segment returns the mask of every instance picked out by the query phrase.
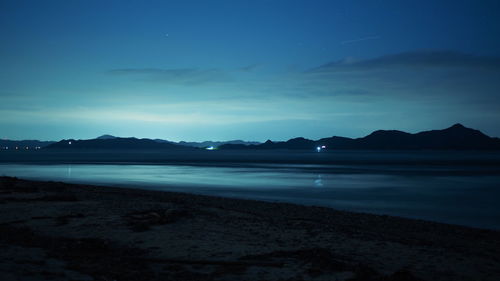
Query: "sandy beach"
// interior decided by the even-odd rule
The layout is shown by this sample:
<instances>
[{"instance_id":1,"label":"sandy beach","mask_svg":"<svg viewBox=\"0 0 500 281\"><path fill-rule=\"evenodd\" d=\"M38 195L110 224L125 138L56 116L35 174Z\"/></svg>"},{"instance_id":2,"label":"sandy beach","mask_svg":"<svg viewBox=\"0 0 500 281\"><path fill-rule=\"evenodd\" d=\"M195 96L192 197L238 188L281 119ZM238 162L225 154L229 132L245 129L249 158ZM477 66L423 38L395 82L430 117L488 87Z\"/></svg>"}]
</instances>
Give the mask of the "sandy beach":
<instances>
[{"instance_id":1,"label":"sandy beach","mask_svg":"<svg viewBox=\"0 0 500 281\"><path fill-rule=\"evenodd\" d=\"M500 232L394 217L339 211L327 208L223 198L170 192L162 192L48 182L29 181L3 176L0 181L0 280L497 280L500 276Z\"/></svg>"}]
</instances>

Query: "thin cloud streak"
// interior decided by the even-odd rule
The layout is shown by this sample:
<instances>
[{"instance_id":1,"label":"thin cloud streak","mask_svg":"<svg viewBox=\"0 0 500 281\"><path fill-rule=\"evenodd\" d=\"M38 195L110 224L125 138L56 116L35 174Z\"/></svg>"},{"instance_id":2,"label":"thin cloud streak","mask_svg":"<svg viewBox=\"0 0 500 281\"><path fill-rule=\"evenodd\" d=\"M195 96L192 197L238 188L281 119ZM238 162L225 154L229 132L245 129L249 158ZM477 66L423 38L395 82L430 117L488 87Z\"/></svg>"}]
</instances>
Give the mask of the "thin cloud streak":
<instances>
[{"instance_id":1,"label":"thin cloud streak","mask_svg":"<svg viewBox=\"0 0 500 281\"><path fill-rule=\"evenodd\" d=\"M449 50L433 50L425 51L417 51L400 53L387 55L371 59L362 60L350 58L336 61L325 64L309 71L333 71L351 68L358 68L362 69L375 68L395 67L399 66L404 67L437 67L472 68L490 70L500 70L500 57L479 56L457 52Z\"/></svg>"},{"instance_id":2,"label":"thin cloud streak","mask_svg":"<svg viewBox=\"0 0 500 281\"><path fill-rule=\"evenodd\" d=\"M382 38L379 36L367 36L369 37L365 37L356 39L341 41L341 44L344 45L355 43L356 43L364 41L372 40L376 40Z\"/></svg>"},{"instance_id":3,"label":"thin cloud streak","mask_svg":"<svg viewBox=\"0 0 500 281\"><path fill-rule=\"evenodd\" d=\"M210 83L214 83L227 82L233 79L225 72L216 68L210 69L186 68L163 69L159 68L124 68L120 69L112 69L107 73L118 76L142 76L148 81L169 83L171 84L194 85L198 85Z\"/></svg>"}]
</instances>

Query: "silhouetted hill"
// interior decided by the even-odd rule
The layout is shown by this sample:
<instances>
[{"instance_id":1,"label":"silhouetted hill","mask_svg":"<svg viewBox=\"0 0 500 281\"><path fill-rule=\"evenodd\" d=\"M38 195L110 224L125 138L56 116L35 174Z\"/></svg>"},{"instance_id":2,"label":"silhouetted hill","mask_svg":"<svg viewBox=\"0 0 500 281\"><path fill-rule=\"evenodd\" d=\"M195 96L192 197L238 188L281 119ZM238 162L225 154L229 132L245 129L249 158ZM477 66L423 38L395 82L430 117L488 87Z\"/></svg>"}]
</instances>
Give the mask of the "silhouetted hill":
<instances>
[{"instance_id":1,"label":"silhouetted hill","mask_svg":"<svg viewBox=\"0 0 500 281\"><path fill-rule=\"evenodd\" d=\"M165 143L178 144L175 142L161 139L154 139L154 141L161 143Z\"/></svg>"},{"instance_id":2,"label":"silhouetted hill","mask_svg":"<svg viewBox=\"0 0 500 281\"><path fill-rule=\"evenodd\" d=\"M0 148L19 149L43 147L50 149L114 149L159 149L182 150L202 148L212 146L225 150L240 150L257 149L261 150L276 149L303 150L314 150L318 147L326 146L326 150L341 150L345 149L362 150L490 150L500 150L500 139L490 137L477 130L465 127L460 124L456 124L446 129L425 131L414 134L395 130L378 130L362 138L349 138L336 136L315 140L311 140L300 137L284 141L274 142L268 139L265 143L247 142L239 140L214 142L210 141L200 142L182 142L177 143L166 140L154 139L121 138L110 135L103 135L95 139L83 140L68 139L57 142L30 140L17 141L7 140L0 140Z\"/></svg>"},{"instance_id":3,"label":"silhouetted hill","mask_svg":"<svg viewBox=\"0 0 500 281\"><path fill-rule=\"evenodd\" d=\"M64 140L56 143L52 141L53 145L48 148L87 148L110 149L177 149L200 148L206 148L211 146L216 147L226 144L251 145L261 144L258 142L249 142L240 140L222 141L187 142L183 141L175 142L162 139L148 139L126 138L117 137L109 134L105 134L94 139L84 140L76 140L72 139ZM70 146L69 142L73 143Z\"/></svg>"},{"instance_id":4,"label":"silhouetted hill","mask_svg":"<svg viewBox=\"0 0 500 281\"><path fill-rule=\"evenodd\" d=\"M100 136L95 139L102 139L100 140L105 139L116 139L117 137L107 134Z\"/></svg>"},{"instance_id":5,"label":"silhouetted hill","mask_svg":"<svg viewBox=\"0 0 500 281\"><path fill-rule=\"evenodd\" d=\"M453 126L442 131L436 130L419 133L415 136L418 142L425 143L428 147L443 148L460 149L489 148L493 148L500 149L500 140L497 138L491 138L478 130L467 128L460 124L456 124Z\"/></svg>"},{"instance_id":6,"label":"silhouetted hill","mask_svg":"<svg viewBox=\"0 0 500 281\"><path fill-rule=\"evenodd\" d=\"M359 145L364 148L369 149L429 149L442 150L489 149L500 149L500 141L489 137L477 130L467 128L460 124L456 124L451 127L443 130L438 130L426 131L415 134L411 134L399 131L377 131L359 140Z\"/></svg>"},{"instance_id":7,"label":"silhouetted hill","mask_svg":"<svg viewBox=\"0 0 500 281\"><path fill-rule=\"evenodd\" d=\"M125 149L129 150L134 149L162 149L179 150L196 149L166 142L158 142L154 140L148 139L126 138L120 138L116 137L112 138L81 140L76 140L72 139L59 141L46 147L48 149L101 149L112 150Z\"/></svg>"},{"instance_id":8,"label":"silhouetted hill","mask_svg":"<svg viewBox=\"0 0 500 281\"><path fill-rule=\"evenodd\" d=\"M20 149L26 149L27 146L30 150L31 149L39 147L40 148L45 147L56 142L52 141L48 141L30 140L19 140L21 141L13 140L0 140L0 148L3 149L14 149L17 147Z\"/></svg>"},{"instance_id":9,"label":"silhouetted hill","mask_svg":"<svg viewBox=\"0 0 500 281\"><path fill-rule=\"evenodd\" d=\"M234 144L251 145L255 145L260 144L259 142L245 141L241 140L219 141L213 141L193 142L189 142L183 141L177 142L161 139L153 139L153 141L160 143L167 143L179 145L183 146L201 148L214 147L218 147L225 144ZM95 139L115 139L119 137L116 137L111 135L105 134Z\"/></svg>"},{"instance_id":10,"label":"silhouetted hill","mask_svg":"<svg viewBox=\"0 0 500 281\"><path fill-rule=\"evenodd\" d=\"M273 142L269 140L263 144L247 146L243 145L223 145L219 149L281 149L304 150L313 150L317 147L325 146L330 150L348 149L381 150L420 150L424 149L431 150L500 150L500 140L497 138L492 138L477 130L467 128L460 124L456 124L449 128L441 130L426 131L414 134L404 132L395 130L378 130L365 137L355 139L336 136L315 141L302 138L297 138L291 139L285 142Z\"/></svg>"}]
</instances>

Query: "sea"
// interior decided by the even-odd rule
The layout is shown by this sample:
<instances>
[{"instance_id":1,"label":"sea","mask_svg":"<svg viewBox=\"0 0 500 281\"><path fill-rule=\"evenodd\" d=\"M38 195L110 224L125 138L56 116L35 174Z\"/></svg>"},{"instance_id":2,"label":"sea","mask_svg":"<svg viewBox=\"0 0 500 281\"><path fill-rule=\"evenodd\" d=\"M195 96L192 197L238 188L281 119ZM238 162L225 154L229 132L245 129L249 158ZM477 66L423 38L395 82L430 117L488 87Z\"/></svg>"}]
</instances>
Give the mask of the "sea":
<instances>
[{"instance_id":1,"label":"sea","mask_svg":"<svg viewBox=\"0 0 500 281\"><path fill-rule=\"evenodd\" d=\"M500 166L490 161L484 165L459 161L436 164L432 161L365 164L361 162L346 164L324 163L319 164L257 163L170 163L166 164L152 163L0 163L0 175L36 180L47 180L151 190L184 192L208 195L329 207L342 210L405 217L480 228L500 230Z\"/></svg>"}]
</instances>

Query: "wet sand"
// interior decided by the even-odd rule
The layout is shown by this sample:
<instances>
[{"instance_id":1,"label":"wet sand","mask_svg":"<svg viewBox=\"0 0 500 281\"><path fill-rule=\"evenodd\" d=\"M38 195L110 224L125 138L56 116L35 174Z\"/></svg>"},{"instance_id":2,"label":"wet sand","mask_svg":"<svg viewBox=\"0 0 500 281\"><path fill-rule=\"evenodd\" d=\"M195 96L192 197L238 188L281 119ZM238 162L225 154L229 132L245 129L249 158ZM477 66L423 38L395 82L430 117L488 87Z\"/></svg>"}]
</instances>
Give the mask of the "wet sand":
<instances>
[{"instance_id":1,"label":"wet sand","mask_svg":"<svg viewBox=\"0 0 500 281\"><path fill-rule=\"evenodd\" d=\"M394 217L346 212L325 208L224 198L169 192L163 192L47 182L29 181L6 177L0 177L0 280L500 280L500 232Z\"/></svg>"}]
</instances>

